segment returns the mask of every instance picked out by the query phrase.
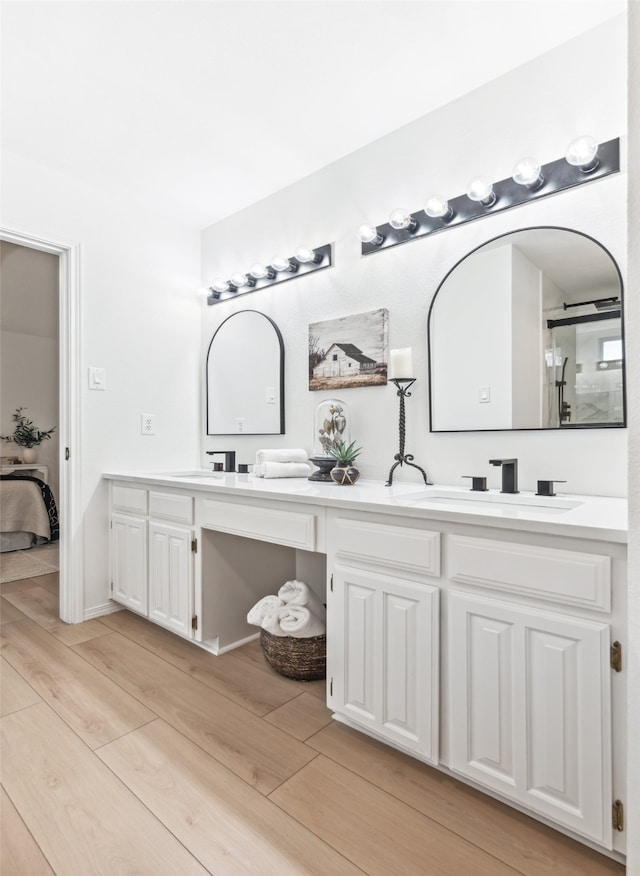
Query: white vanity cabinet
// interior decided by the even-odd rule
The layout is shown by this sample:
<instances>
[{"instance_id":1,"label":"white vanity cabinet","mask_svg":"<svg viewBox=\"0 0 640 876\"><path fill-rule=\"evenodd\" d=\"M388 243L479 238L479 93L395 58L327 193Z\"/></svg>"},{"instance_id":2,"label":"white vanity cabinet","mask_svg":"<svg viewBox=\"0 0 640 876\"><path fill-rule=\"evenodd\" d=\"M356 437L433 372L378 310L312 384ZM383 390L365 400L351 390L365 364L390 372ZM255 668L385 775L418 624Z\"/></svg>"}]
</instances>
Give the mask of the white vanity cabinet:
<instances>
[{"instance_id":1,"label":"white vanity cabinet","mask_svg":"<svg viewBox=\"0 0 640 876\"><path fill-rule=\"evenodd\" d=\"M438 760L439 694L439 587L432 579L439 576L439 532L337 515L329 524L330 572L327 612L329 703L338 719L342 718L433 763Z\"/></svg>"},{"instance_id":2,"label":"white vanity cabinet","mask_svg":"<svg viewBox=\"0 0 640 876\"><path fill-rule=\"evenodd\" d=\"M181 635L190 637L194 610L194 554L195 544L193 526L193 497L150 490L149 497L149 596L148 615L151 620Z\"/></svg>"},{"instance_id":3,"label":"white vanity cabinet","mask_svg":"<svg viewBox=\"0 0 640 876\"><path fill-rule=\"evenodd\" d=\"M346 488L300 481L275 483L248 477L130 476L112 474L112 598L217 655L251 640L259 631L246 623L246 613L263 595L276 593L283 582L294 577L307 582L327 606L327 698L335 719L389 744L496 797L574 837L622 856L626 846L622 827L626 777L625 718L626 673L612 660L611 645L626 639L626 526L623 500L586 497L552 508L524 503L515 508L470 502L467 490L450 506L442 492L431 501L419 490L414 505L410 488L365 484Z\"/></svg>"},{"instance_id":4,"label":"white vanity cabinet","mask_svg":"<svg viewBox=\"0 0 640 876\"><path fill-rule=\"evenodd\" d=\"M147 529L147 490L126 485L114 485L112 492L111 535L111 566L112 598L131 610L147 616L148 606L147 567L148 552Z\"/></svg>"},{"instance_id":5,"label":"white vanity cabinet","mask_svg":"<svg viewBox=\"0 0 640 876\"><path fill-rule=\"evenodd\" d=\"M111 544L112 598L126 607L181 635L190 637L194 598L194 571L193 550L195 546L193 526L193 496L114 483L112 489Z\"/></svg>"},{"instance_id":6,"label":"white vanity cabinet","mask_svg":"<svg viewBox=\"0 0 640 876\"><path fill-rule=\"evenodd\" d=\"M448 596L450 768L526 808L604 846L612 848L612 717L609 612L611 598L610 557L548 547L453 535L448 539L450 583Z\"/></svg>"}]
</instances>

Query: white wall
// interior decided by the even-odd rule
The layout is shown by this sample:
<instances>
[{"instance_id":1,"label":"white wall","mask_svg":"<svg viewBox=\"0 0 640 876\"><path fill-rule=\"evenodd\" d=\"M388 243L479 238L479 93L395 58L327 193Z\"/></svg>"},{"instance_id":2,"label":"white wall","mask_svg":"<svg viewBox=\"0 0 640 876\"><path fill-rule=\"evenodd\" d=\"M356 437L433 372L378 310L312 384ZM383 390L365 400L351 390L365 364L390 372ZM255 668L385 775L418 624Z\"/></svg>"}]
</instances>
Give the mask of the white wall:
<instances>
[{"instance_id":1,"label":"white wall","mask_svg":"<svg viewBox=\"0 0 640 876\"><path fill-rule=\"evenodd\" d=\"M107 489L101 473L109 469L153 469L194 465L198 454L199 366L200 361L198 280L200 249L199 233L54 173L5 151L2 160L2 227L59 243L80 245L81 325L81 444L70 451L81 456L81 494L84 540L85 613L96 612L108 602L108 522ZM106 368L106 392L88 391L87 366ZM143 412L157 415L157 436L141 436L139 415Z\"/></svg>"},{"instance_id":2,"label":"white wall","mask_svg":"<svg viewBox=\"0 0 640 876\"><path fill-rule=\"evenodd\" d=\"M433 425L439 430L510 428L512 424L512 269L511 246L505 246L479 252L469 259L465 259L448 277L435 302L431 317L431 363L434 377L432 391L432 409L437 413ZM486 389L490 401L480 402L481 388ZM456 324L457 328L455 341L448 329Z\"/></svg>"},{"instance_id":3,"label":"white wall","mask_svg":"<svg viewBox=\"0 0 640 876\"><path fill-rule=\"evenodd\" d=\"M512 369L512 426L516 428L534 423L542 426L542 392L543 366L541 272L517 247L510 247L512 262L512 270L510 302L511 309Z\"/></svg>"},{"instance_id":4,"label":"white wall","mask_svg":"<svg viewBox=\"0 0 640 876\"><path fill-rule=\"evenodd\" d=\"M626 177L623 173L362 259L355 231L364 220L381 224L396 205L416 211L433 189L454 196L464 192L469 178L480 173L499 180L509 175L517 158L534 152L543 163L561 157L569 140L587 131L602 141L626 134L626 23L621 17L424 117L265 200L205 230L203 237L203 285L281 251L291 254L300 242L314 247L335 240L335 267L204 309L203 333L206 344L219 323L235 310L251 307L269 314L282 330L286 351L286 435L267 441L270 446L304 446L311 450L314 407L324 394L307 390L307 324L383 307L389 308L389 347L413 347L417 383L407 406L407 449L438 483L460 484L462 474L488 474L490 486L499 486L500 473L488 465L489 457L519 457L521 488L534 490L537 478L567 479L567 492L622 495L626 492L626 430L430 434L428 425L426 329L429 303L441 279L464 254L492 237L520 227L550 224L572 228L594 236L610 250L626 274ZM397 400L393 386L346 390L342 393L352 412L352 437L366 448L360 459L364 478L384 479L397 449ZM233 438L241 462L250 462L265 438ZM220 439L208 438L203 449L221 448ZM585 70L591 71L597 58L597 70L585 88ZM415 473L407 469L397 479L415 480ZM357 94L340 96L357 105Z\"/></svg>"},{"instance_id":5,"label":"white wall","mask_svg":"<svg viewBox=\"0 0 640 876\"><path fill-rule=\"evenodd\" d=\"M640 724L640 244L640 125L640 53L636 50L640 42L640 4L632 1L629 5L629 196L628 208L629 264L627 284L628 293L626 302L629 391L629 538L628 641L627 678L629 703L627 726L628 739L636 741L629 745L626 813L627 823L630 827L627 842L627 876L640 876L640 746L637 741Z\"/></svg>"}]
</instances>

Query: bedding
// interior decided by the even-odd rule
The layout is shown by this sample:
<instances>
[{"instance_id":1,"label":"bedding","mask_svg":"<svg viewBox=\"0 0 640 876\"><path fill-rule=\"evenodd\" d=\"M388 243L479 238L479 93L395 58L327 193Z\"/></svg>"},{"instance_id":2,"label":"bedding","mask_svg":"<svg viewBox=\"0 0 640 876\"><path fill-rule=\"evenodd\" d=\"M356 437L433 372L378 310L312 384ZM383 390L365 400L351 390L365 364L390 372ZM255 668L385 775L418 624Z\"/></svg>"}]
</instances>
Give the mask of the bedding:
<instances>
[{"instance_id":1,"label":"bedding","mask_svg":"<svg viewBox=\"0 0 640 876\"><path fill-rule=\"evenodd\" d=\"M0 532L2 536L2 550L20 549L17 545L22 543L23 548L46 541L57 541L59 537L59 528L57 508L53 495L47 484L37 478L20 474L0 475Z\"/></svg>"}]
</instances>

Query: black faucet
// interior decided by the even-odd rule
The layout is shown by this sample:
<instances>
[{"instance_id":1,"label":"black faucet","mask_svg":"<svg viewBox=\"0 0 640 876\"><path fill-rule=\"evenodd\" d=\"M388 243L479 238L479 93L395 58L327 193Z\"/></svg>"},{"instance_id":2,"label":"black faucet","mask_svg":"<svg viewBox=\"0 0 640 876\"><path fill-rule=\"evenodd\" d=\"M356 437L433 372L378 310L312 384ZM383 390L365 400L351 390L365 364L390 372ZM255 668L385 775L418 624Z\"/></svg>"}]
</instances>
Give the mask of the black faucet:
<instances>
[{"instance_id":1,"label":"black faucet","mask_svg":"<svg viewBox=\"0 0 640 876\"><path fill-rule=\"evenodd\" d=\"M518 459L490 459L489 463L493 465L502 467L502 486L501 493L515 494L519 492L518 487L518 471L517 469Z\"/></svg>"},{"instance_id":2,"label":"black faucet","mask_svg":"<svg viewBox=\"0 0 640 876\"><path fill-rule=\"evenodd\" d=\"M224 455L225 458L224 469L225 472L235 472L236 468L236 464L235 459L236 456L235 451L206 451L207 455L215 456L216 455Z\"/></svg>"}]
</instances>

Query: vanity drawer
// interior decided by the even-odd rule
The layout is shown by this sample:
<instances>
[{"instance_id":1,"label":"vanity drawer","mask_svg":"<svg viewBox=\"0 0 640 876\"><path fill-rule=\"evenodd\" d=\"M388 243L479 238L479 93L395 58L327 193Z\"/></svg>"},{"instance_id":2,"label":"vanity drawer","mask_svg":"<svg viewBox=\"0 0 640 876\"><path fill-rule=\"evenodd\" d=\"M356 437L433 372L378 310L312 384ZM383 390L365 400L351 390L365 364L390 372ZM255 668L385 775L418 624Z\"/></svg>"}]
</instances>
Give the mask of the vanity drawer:
<instances>
[{"instance_id":1,"label":"vanity drawer","mask_svg":"<svg viewBox=\"0 0 640 876\"><path fill-rule=\"evenodd\" d=\"M149 513L152 517L190 524L193 524L194 513L193 508L194 504L194 500L192 496L174 494L151 491L149 494Z\"/></svg>"},{"instance_id":2,"label":"vanity drawer","mask_svg":"<svg viewBox=\"0 0 640 876\"><path fill-rule=\"evenodd\" d=\"M265 507L221 502L203 498L201 505L200 526L241 536L290 546L310 551L316 550L316 515Z\"/></svg>"},{"instance_id":3,"label":"vanity drawer","mask_svg":"<svg viewBox=\"0 0 640 876\"><path fill-rule=\"evenodd\" d=\"M147 514L147 490L136 487L132 487L121 484L114 484L112 490L112 508L115 510L125 511L130 513L143 514Z\"/></svg>"},{"instance_id":4,"label":"vanity drawer","mask_svg":"<svg viewBox=\"0 0 640 876\"><path fill-rule=\"evenodd\" d=\"M481 586L501 591L536 597L547 601L608 612L611 608L611 557L551 548L460 536L451 536L448 541L449 555L449 576L453 581Z\"/></svg>"},{"instance_id":5,"label":"vanity drawer","mask_svg":"<svg viewBox=\"0 0 640 876\"><path fill-rule=\"evenodd\" d=\"M440 533L403 526L397 526L345 518L336 518L334 525L333 541L335 552L339 558L360 565L364 563L379 563L390 564L397 570L403 570L408 573L440 577Z\"/></svg>"}]
</instances>

